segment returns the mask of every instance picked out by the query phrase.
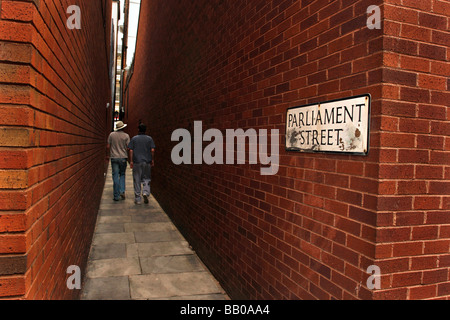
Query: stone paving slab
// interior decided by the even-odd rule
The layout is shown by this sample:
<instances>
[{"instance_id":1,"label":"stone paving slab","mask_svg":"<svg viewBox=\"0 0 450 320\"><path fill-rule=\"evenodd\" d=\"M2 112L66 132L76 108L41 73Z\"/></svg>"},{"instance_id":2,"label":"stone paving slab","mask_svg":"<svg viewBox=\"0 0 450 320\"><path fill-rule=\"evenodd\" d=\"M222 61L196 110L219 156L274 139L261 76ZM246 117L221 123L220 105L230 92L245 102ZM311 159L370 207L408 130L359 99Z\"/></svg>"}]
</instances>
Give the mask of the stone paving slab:
<instances>
[{"instance_id":1,"label":"stone paving slab","mask_svg":"<svg viewBox=\"0 0 450 320\"><path fill-rule=\"evenodd\" d=\"M121 258L126 258L127 256L127 248L126 244L122 243L114 243L112 244L92 246L91 251L91 261L98 260L108 259Z\"/></svg>"},{"instance_id":2,"label":"stone paving slab","mask_svg":"<svg viewBox=\"0 0 450 320\"><path fill-rule=\"evenodd\" d=\"M97 234L108 233L124 233L128 232L125 227L125 224L121 223L115 223L107 224L109 223L105 223L97 225L97 231L96 229Z\"/></svg>"},{"instance_id":3,"label":"stone paving slab","mask_svg":"<svg viewBox=\"0 0 450 320\"><path fill-rule=\"evenodd\" d=\"M129 276L123 276L121 277L92 278L88 278L83 287L83 293L82 300L131 300L129 282Z\"/></svg>"},{"instance_id":4,"label":"stone paving slab","mask_svg":"<svg viewBox=\"0 0 450 320\"><path fill-rule=\"evenodd\" d=\"M132 299L146 299L169 298L173 298L179 296L206 295L215 294L220 294L221 290L211 276L211 275L206 272L187 272L185 273L173 273L141 275L130 276L130 290Z\"/></svg>"},{"instance_id":5,"label":"stone paving slab","mask_svg":"<svg viewBox=\"0 0 450 320\"><path fill-rule=\"evenodd\" d=\"M194 253L186 241L168 241L166 242L139 243L138 242L137 251L139 256L143 257L162 256L167 255L171 256L176 255L181 255L192 254Z\"/></svg>"},{"instance_id":6,"label":"stone paving slab","mask_svg":"<svg viewBox=\"0 0 450 320\"><path fill-rule=\"evenodd\" d=\"M183 239L182 235L177 231L169 230L165 230L167 231L158 231L144 232L138 231L140 232L134 232L136 242L139 243L163 242L176 241L182 241Z\"/></svg>"},{"instance_id":7,"label":"stone paving slab","mask_svg":"<svg viewBox=\"0 0 450 320\"><path fill-rule=\"evenodd\" d=\"M141 270L140 263L138 258L132 257L134 258L127 258L105 259L99 259L90 261L88 270L87 275L88 278L99 278L112 277L133 275L137 274L141 274Z\"/></svg>"},{"instance_id":8,"label":"stone paving slab","mask_svg":"<svg viewBox=\"0 0 450 320\"><path fill-rule=\"evenodd\" d=\"M171 256L158 256L154 257L140 258L142 270L142 274L172 273L193 272L199 271L203 271L204 267L198 258L193 254L189 255Z\"/></svg>"},{"instance_id":9,"label":"stone paving slab","mask_svg":"<svg viewBox=\"0 0 450 320\"><path fill-rule=\"evenodd\" d=\"M100 233L95 235L93 239L92 245L94 246L110 244L117 243L133 243L135 242L135 238L134 233L130 232L128 233Z\"/></svg>"},{"instance_id":10,"label":"stone paving slab","mask_svg":"<svg viewBox=\"0 0 450 320\"><path fill-rule=\"evenodd\" d=\"M172 223L164 222L157 222L153 223L126 223L123 225L125 233L126 232L144 232L165 231L169 231L176 230L176 229Z\"/></svg>"},{"instance_id":11,"label":"stone paving slab","mask_svg":"<svg viewBox=\"0 0 450 320\"><path fill-rule=\"evenodd\" d=\"M228 300L229 298L172 222L153 197L149 197L149 204L135 205L131 171L128 167L126 183L128 187L126 194L126 199L118 202L112 200L112 191L113 187L111 173L109 168L98 216L95 233L93 239L81 295L81 300Z\"/></svg>"}]
</instances>

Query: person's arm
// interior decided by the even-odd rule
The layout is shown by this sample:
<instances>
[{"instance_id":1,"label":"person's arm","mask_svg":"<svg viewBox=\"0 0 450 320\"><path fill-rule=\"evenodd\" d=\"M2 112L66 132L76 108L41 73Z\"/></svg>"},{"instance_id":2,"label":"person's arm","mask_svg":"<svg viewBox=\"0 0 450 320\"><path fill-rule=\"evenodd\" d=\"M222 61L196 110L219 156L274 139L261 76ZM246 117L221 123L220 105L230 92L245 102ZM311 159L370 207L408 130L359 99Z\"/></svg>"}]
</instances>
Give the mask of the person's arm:
<instances>
[{"instance_id":1,"label":"person's arm","mask_svg":"<svg viewBox=\"0 0 450 320\"><path fill-rule=\"evenodd\" d=\"M109 136L107 141L106 150L106 160L107 162L110 156L110 150L111 146L110 141L111 137Z\"/></svg>"},{"instance_id":2,"label":"person's arm","mask_svg":"<svg viewBox=\"0 0 450 320\"><path fill-rule=\"evenodd\" d=\"M151 149L152 159L151 165L153 168L154 164L154 161L155 149L153 148Z\"/></svg>"},{"instance_id":3,"label":"person's arm","mask_svg":"<svg viewBox=\"0 0 450 320\"><path fill-rule=\"evenodd\" d=\"M131 169L133 169L133 151L132 149L128 149L128 159L130 166Z\"/></svg>"},{"instance_id":4,"label":"person's arm","mask_svg":"<svg viewBox=\"0 0 450 320\"><path fill-rule=\"evenodd\" d=\"M134 140L132 139L128 144L127 148L128 152L128 160L131 170L133 167L133 154L134 144Z\"/></svg>"}]
</instances>

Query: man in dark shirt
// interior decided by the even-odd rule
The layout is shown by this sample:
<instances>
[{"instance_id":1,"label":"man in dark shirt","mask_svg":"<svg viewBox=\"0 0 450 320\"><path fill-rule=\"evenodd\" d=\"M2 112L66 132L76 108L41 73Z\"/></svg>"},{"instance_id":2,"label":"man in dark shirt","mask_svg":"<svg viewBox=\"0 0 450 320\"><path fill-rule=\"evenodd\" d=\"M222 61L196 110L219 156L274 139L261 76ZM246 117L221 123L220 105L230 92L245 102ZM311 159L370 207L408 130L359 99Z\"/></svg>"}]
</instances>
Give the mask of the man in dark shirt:
<instances>
[{"instance_id":1,"label":"man in dark shirt","mask_svg":"<svg viewBox=\"0 0 450 320\"><path fill-rule=\"evenodd\" d=\"M146 126L143 124L139 124L139 134L132 138L128 146L129 150L129 156L130 166L133 170L133 176L135 196L135 203L139 205L141 204L141 184L142 186L142 193L145 203L148 203L148 198L150 194L151 169L154 165L154 160L155 144L152 138L146 134Z\"/></svg>"}]
</instances>

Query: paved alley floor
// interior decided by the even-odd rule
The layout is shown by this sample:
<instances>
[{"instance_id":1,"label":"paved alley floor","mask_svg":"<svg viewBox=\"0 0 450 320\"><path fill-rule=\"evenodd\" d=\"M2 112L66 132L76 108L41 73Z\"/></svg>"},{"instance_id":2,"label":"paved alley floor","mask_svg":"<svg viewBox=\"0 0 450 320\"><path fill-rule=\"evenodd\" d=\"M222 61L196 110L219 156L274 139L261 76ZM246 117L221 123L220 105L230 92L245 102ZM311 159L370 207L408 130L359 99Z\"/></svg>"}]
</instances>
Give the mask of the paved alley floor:
<instances>
[{"instance_id":1,"label":"paved alley floor","mask_svg":"<svg viewBox=\"0 0 450 320\"><path fill-rule=\"evenodd\" d=\"M119 202L113 201L113 185L111 171L109 167L101 203L81 295L81 300L228 300L227 296L218 283L201 261L153 197L149 197L149 204L135 205L131 169L127 168L126 179L126 199Z\"/></svg>"}]
</instances>

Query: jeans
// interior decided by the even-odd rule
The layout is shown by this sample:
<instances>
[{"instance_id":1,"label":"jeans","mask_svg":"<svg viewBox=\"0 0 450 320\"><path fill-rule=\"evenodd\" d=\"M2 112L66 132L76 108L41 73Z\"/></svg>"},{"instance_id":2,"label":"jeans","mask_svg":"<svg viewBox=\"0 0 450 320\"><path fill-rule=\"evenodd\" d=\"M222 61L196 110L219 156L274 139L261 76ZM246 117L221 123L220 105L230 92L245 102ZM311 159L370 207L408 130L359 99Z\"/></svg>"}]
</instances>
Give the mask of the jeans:
<instances>
[{"instance_id":1,"label":"jeans","mask_svg":"<svg viewBox=\"0 0 450 320\"><path fill-rule=\"evenodd\" d=\"M111 159L112 172L113 180L114 200L119 200L121 194L125 193L125 176L127 165L127 159Z\"/></svg>"},{"instance_id":2,"label":"jeans","mask_svg":"<svg viewBox=\"0 0 450 320\"><path fill-rule=\"evenodd\" d=\"M135 201L141 201L141 183L142 185L142 191L143 195L149 196L150 194L151 171L151 165L147 163L143 162L144 163L134 163L133 170L133 176L135 196Z\"/></svg>"}]
</instances>

